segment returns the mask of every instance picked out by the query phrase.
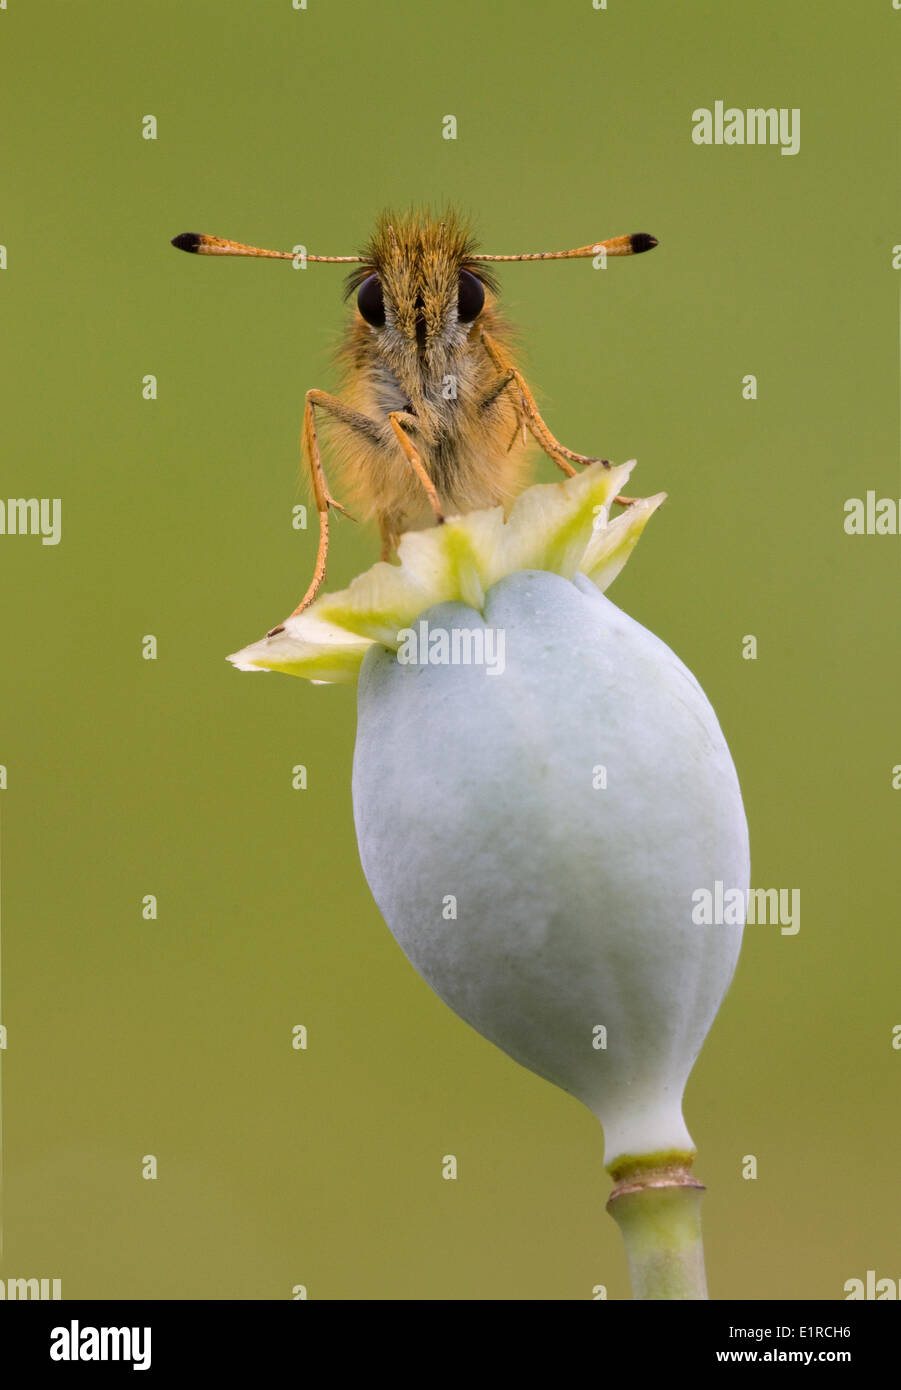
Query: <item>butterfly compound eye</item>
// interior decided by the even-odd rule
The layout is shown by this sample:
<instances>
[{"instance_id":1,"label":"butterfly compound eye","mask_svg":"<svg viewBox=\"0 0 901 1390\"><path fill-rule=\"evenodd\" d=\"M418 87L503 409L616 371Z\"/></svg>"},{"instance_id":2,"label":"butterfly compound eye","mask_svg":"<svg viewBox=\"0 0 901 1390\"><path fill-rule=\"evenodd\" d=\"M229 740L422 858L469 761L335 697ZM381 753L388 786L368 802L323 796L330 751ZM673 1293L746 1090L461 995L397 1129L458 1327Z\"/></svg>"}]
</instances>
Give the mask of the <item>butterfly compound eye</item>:
<instances>
[{"instance_id":1,"label":"butterfly compound eye","mask_svg":"<svg viewBox=\"0 0 901 1390\"><path fill-rule=\"evenodd\" d=\"M357 296L357 305L362 316L367 323L374 327L382 327L385 323L385 312L383 295L381 283L378 274L373 274L363 281L359 288Z\"/></svg>"},{"instance_id":2,"label":"butterfly compound eye","mask_svg":"<svg viewBox=\"0 0 901 1390\"><path fill-rule=\"evenodd\" d=\"M484 305L485 295L484 285L476 276L465 270L460 270L458 293L458 319L463 322L471 322L477 317Z\"/></svg>"}]
</instances>

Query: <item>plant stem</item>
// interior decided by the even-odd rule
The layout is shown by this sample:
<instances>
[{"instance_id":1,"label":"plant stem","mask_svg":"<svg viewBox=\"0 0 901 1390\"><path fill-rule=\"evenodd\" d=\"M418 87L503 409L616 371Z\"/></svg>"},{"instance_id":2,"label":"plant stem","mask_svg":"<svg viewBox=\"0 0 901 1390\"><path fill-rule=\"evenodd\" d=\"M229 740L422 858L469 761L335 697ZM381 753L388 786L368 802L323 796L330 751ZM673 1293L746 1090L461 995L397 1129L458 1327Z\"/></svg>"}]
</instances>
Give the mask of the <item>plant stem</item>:
<instances>
[{"instance_id":1,"label":"plant stem","mask_svg":"<svg viewBox=\"0 0 901 1390\"><path fill-rule=\"evenodd\" d=\"M704 1300L708 1298L701 1231L700 1208L704 1190L702 1185L690 1176L684 1164L663 1168L637 1169L618 1182L608 1202L608 1209L620 1228L626 1249L634 1298L638 1300Z\"/></svg>"}]
</instances>

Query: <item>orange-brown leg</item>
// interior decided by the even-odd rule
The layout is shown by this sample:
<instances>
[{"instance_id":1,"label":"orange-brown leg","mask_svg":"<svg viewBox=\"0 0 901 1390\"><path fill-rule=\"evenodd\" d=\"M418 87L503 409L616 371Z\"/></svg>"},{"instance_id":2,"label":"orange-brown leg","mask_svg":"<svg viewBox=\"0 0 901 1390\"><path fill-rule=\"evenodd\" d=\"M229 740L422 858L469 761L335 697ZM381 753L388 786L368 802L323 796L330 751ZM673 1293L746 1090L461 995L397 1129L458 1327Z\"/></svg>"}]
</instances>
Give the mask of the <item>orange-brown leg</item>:
<instances>
[{"instance_id":1,"label":"orange-brown leg","mask_svg":"<svg viewBox=\"0 0 901 1390\"><path fill-rule=\"evenodd\" d=\"M331 507L350 517L346 509L330 495L322 465L315 420L315 408L324 409L336 418L370 438L382 441L378 423L343 403L338 398L318 389L310 389L306 395L301 440L302 451L309 465L312 487L319 520L319 541L313 578L305 594L290 616L296 616L312 604L326 577L326 568L329 540L329 512ZM271 629L267 635L272 636L282 631L284 623Z\"/></svg>"},{"instance_id":2,"label":"orange-brown leg","mask_svg":"<svg viewBox=\"0 0 901 1390\"><path fill-rule=\"evenodd\" d=\"M312 604L325 580L329 540L329 509L334 508L352 519L344 507L330 495L322 465L314 414L316 407L326 410L334 417L362 434L372 442L385 445L380 423L347 405L338 398L318 389L307 391L302 431L302 450L309 464L312 484L319 520L320 533L313 579L302 599L290 616L297 616ZM436 490L412 442L402 427L401 421L410 420L415 424L415 417L394 411L387 418L407 458L420 480L439 524L445 521ZM387 559L398 538L382 528L382 558ZM273 636L284 630L284 623L268 631L267 636Z\"/></svg>"},{"instance_id":3,"label":"orange-brown leg","mask_svg":"<svg viewBox=\"0 0 901 1390\"><path fill-rule=\"evenodd\" d=\"M403 428L401 421L411 419L415 422L415 418L401 412L390 412L388 416L389 422L408 461L422 484L438 524L442 524L445 519L435 486L409 436Z\"/></svg>"},{"instance_id":4,"label":"orange-brown leg","mask_svg":"<svg viewBox=\"0 0 901 1390\"><path fill-rule=\"evenodd\" d=\"M569 461L584 464L603 462L609 467L607 461L579 454L566 448L553 436L543 419L525 379L500 346L482 330L481 339L489 356L497 367L518 390L524 421L539 444L553 461L569 476L574 476L577 471Z\"/></svg>"},{"instance_id":5,"label":"orange-brown leg","mask_svg":"<svg viewBox=\"0 0 901 1390\"><path fill-rule=\"evenodd\" d=\"M390 518L387 514L379 513L378 522L381 540L380 559L385 562L390 561L392 554L396 548L398 540L398 535L394 529Z\"/></svg>"},{"instance_id":6,"label":"orange-brown leg","mask_svg":"<svg viewBox=\"0 0 901 1390\"><path fill-rule=\"evenodd\" d=\"M478 402L478 410L486 410L491 406L508 386L515 381L516 373L514 369L509 369L491 385ZM525 414L518 398L515 402L516 412L516 424L506 451L509 453L516 441L521 427L523 444L527 444L527 430Z\"/></svg>"},{"instance_id":7,"label":"orange-brown leg","mask_svg":"<svg viewBox=\"0 0 901 1390\"><path fill-rule=\"evenodd\" d=\"M560 444L551 433L541 416L533 397L521 373L515 368L495 341L483 331L481 337L489 356L504 376L497 386L497 391L504 389L515 382L519 392L524 436L527 423L537 441L552 460L569 476L574 476L577 470L570 465L569 460L584 464L602 462L606 468L611 467L608 461L584 456L569 450ZM618 495L612 500L625 506L633 504L637 499ZM494 399L497 392L493 388L487 394L485 404Z\"/></svg>"},{"instance_id":8,"label":"orange-brown leg","mask_svg":"<svg viewBox=\"0 0 901 1390\"><path fill-rule=\"evenodd\" d=\"M527 421L537 441L554 462L569 476L574 476L577 470L568 465L567 460L588 464L600 461L609 469L609 461L583 456L567 449L558 442L550 432L539 412L533 397L520 372L513 365L500 346L483 331L481 337L489 356L504 376L486 394L482 404L489 404L501 390L515 382L519 392L524 442ZM624 506L632 505L638 499L626 497L620 494L612 500ZM515 431L511 445L516 436Z\"/></svg>"}]
</instances>

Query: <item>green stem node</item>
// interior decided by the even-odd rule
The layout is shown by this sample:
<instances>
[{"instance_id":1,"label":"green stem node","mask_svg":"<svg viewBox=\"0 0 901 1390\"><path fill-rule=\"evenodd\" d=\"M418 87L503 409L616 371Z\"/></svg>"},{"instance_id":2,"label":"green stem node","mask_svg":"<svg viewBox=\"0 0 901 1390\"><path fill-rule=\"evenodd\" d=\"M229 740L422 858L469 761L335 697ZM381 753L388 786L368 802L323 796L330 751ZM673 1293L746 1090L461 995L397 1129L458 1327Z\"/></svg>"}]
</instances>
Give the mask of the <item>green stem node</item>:
<instances>
[{"instance_id":1,"label":"green stem node","mask_svg":"<svg viewBox=\"0 0 901 1390\"><path fill-rule=\"evenodd\" d=\"M704 1188L689 1172L690 1161L660 1167L634 1168L617 1182L606 1206L622 1232L626 1249L634 1298L638 1300L704 1300L708 1299L701 1232L700 1211Z\"/></svg>"}]
</instances>

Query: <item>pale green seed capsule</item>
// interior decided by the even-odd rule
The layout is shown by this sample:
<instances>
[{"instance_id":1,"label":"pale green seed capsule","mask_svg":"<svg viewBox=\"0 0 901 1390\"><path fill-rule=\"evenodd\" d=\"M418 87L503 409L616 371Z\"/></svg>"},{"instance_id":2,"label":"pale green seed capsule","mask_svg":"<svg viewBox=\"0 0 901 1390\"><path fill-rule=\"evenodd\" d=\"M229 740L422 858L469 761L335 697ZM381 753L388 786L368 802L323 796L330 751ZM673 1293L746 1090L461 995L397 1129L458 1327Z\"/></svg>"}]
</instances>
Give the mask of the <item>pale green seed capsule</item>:
<instances>
[{"instance_id":1,"label":"pale green seed capsule","mask_svg":"<svg viewBox=\"0 0 901 1390\"><path fill-rule=\"evenodd\" d=\"M413 965L457 1014L522 1064L583 1100L604 1125L607 1163L695 1151L681 1112L685 1083L736 967L742 927L694 924L692 894L720 883L746 892L749 880L748 834L736 772L714 712L694 677L665 644L609 602L587 578L523 570L501 579L487 592L481 613L459 602L438 604L420 615L430 631L495 632L492 664L403 663L396 652L374 644L362 664L353 787L355 819L363 870L387 924ZM458 655L479 645L468 637Z\"/></svg>"}]
</instances>

